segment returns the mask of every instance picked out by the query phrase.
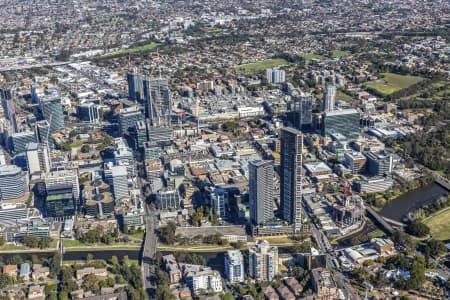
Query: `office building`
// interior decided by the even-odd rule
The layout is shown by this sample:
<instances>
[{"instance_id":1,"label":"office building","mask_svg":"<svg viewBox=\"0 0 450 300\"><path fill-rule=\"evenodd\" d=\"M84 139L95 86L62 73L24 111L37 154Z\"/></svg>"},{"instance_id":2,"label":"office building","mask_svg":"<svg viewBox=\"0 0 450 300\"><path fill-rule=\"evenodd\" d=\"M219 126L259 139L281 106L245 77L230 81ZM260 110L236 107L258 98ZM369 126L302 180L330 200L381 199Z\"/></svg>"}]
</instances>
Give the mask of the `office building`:
<instances>
[{"instance_id":1,"label":"office building","mask_svg":"<svg viewBox=\"0 0 450 300\"><path fill-rule=\"evenodd\" d=\"M285 220L294 225L294 233L301 232L302 220L301 216L302 212L302 163L303 137L301 132L293 128L286 127L281 130L281 141L280 192L281 202L280 204L283 216Z\"/></svg>"},{"instance_id":2,"label":"office building","mask_svg":"<svg viewBox=\"0 0 450 300\"><path fill-rule=\"evenodd\" d=\"M362 193L369 193L380 192L385 191L391 189L393 185L393 181L392 178L388 177L375 177L373 178L357 181L354 183L355 189L356 191Z\"/></svg>"},{"instance_id":3,"label":"office building","mask_svg":"<svg viewBox=\"0 0 450 300\"><path fill-rule=\"evenodd\" d=\"M32 131L22 131L24 132L13 133L10 137L10 149L12 150L13 154L17 154L25 152L27 144L36 142L36 137L34 132Z\"/></svg>"},{"instance_id":4,"label":"office building","mask_svg":"<svg viewBox=\"0 0 450 300\"><path fill-rule=\"evenodd\" d=\"M293 99L290 105L290 110L288 113L288 118L291 123L293 127L299 130L307 130L312 129L312 111L314 99L312 94L306 94L302 93L301 95L293 97Z\"/></svg>"},{"instance_id":5,"label":"office building","mask_svg":"<svg viewBox=\"0 0 450 300\"><path fill-rule=\"evenodd\" d=\"M274 201L273 192L273 162L271 161L254 160L249 162L249 187L250 209L250 213L251 219L254 224L262 224L274 218L273 205Z\"/></svg>"},{"instance_id":6,"label":"office building","mask_svg":"<svg viewBox=\"0 0 450 300\"><path fill-rule=\"evenodd\" d=\"M30 174L38 173L42 173L46 174L46 173L50 172L50 158L48 150L48 147L43 144L39 143L28 143L26 149L26 154L28 166L28 170Z\"/></svg>"},{"instance_id":7,"label":"office building","mask_svg":"<svg viewBox=\"0 0 450 300\"><path fill-rule=\"evenodd\" d=\"M114 196L116 200L129 196L127 167L125 166L113 166L109 169L111 169L112 185Z\"/></svg>"},{"instance_id":8,"label":"office building","mask_svg":"<svg viewBox=\"0 0 450 300\"><path fill-rule=\"evenodd\" d=\"M156 194L156 206L160 209L165 210L174 209L178 209L180 208L181 200L178 190L174 189L175 190L159 190Z\"/></svg>"},{"instance_id":9,"label":"office building","mask_svg":"<svg viewBox=\"0 0 450 300\"><path fill-rule=\"evenodd\" d=\"M359 137L360 131L360 114L357 110L353 109L347 109L343 110L337 110L329 112L325 112L323 115L323 135L341 135L349 139L355 140Z\"/></svg>"},{"instance_id":10,"label":"office building","mask_svg":"<svg viewBox=\"0 0 450 300\"><path fill-rule=\"evenodd\" d=\"M19 132L19 125L17 120L16 109L14 103L13 97L13 93L11 90L7 89L0 89L0 98L1 104L3 111L3 115L9 122L12 129L12 132L15 133Z\"/></svg>"},{"instance_id":11,"label":"office building","mask_svg":"<svg viewBox=\"0 0 450 300\"><path fill-rule=\"evenodd\" d=\"M42 120L37 122L36 123L36 133L37 141L41 143L51 143L50 130L50 126L47 120Z\"/></svg>"},{"instance_id":12,"label":"office building","mask_svg":"<svg viewBox=\"0 0 450 300\"><path fill-rule=\"evenodd\" d=\"M335 281L331 273L328 269L322 268L312 269L311 276L311 283L314 291L317 296L317 299L338 299L338 289Z\"/></svg>"},{"instance_id":13,"label":"office building","mask_svg":"<svg viewBox=\"0 0 450 300\"><path fill-rule=\"evenodd\" d=\"M323 111L326 112L330 112L334 111L335 106L336 90L336 86L332 85L327 85L324 90L323 95Z\"/></svg>"},{"instance_id":14,"label":"office building","mask_svg":"<svg viewBox=\"0 0 450 300\"><path fill-rule=\"evenodd\" d=\"M114 141L114 151L113 153L114 157L114 161L116 165L126 165L130 168L132 168L134 160L133 152L132 152L131 148L129 148L124 138L115 138Z\"/></svg>"},{"instance_id":15,"label":"office building","mask_svg":"<svg viewBox=\"0 0 450 300\"><path fill-rule=\"evenodd\" d=\"M23 172L21 168L20 168L15 165L0 165L0 201L13 200L23 198L28 191L28 185L26 177L26 173Z\"/></svg>"},{"instance_id":16,"label":"office building","mask_svg":"<svg viewBox=\"0 0 450 300\"><path fill-rule=\"evenodd\" d=\"M144 116L138 107L129 107L120 110L118 116L119 127L120 135L122 136L129 133L129 131L133 129L137 122L142 121L144 121Z\"/></svg>"},{"instance_id":17,"label":"office building","mask_svg":"<svg viewBox=\"0 0 450 300\"><path fill-rule=\"evenodd\" d=\"M66 169L64 170L59 170L50 172L46 174L45 183L47 190L55 186L66 185L72 185L72 193L74 197L75 201L78 201L80 196L80 187L78 177L78 171L75 169Z\"/></svg>"},{"instance_id":18,"label":"office building","mask_svg":"<svg viewBox=\"0 0 450 300\"><path fill-rule=\"evenodd\" d=\"M211 207L212 213L218 215L220 219L227 219L228 217L228 192L224 189L220 188L216 188L212 194L211 192Z\"/></svg>"},{"instance_id":19,"label":"office building","mask_svg":"<svg viewBox=\"0 0 450 300\"><path fill-rule=\"evenodd\" d=\"M139 101L139 102L143 100L143 88L142 75L138 73L137 69L135 68L134 68L127 73L128 93L128 98L131 100Z\"/></svg>"},{"instance_id":20,"label":"office building","mask_svg":"<svg viewBox=\"0 0 450 300\"><path fill-rule=\"evenodd\" d=\"M16 222L16 220L25 220L29 218L31 214L31 210L30 208L26 208L26 204L18 205L14 204L0 203L0 223L4 223L6 221L12 222L10 221ZM1 237L1 232L0 235Z\"/></svg>"},{"instance_id":21,"label":"office building","mask_svg":"<svg viewBox=\"0 0 450 300\"><path fill-rule=\"evenodd\" d=\"M72 184L53 184L46 187L46 194L45 209L47 217L58 218L70 216L74 216L76 208L74 199L73 188Z\"/></svg>"},{"instance_id":22,"label":"office building","mask_svg":"<svg viewBox=\"0 0 450 300\"><path fill-rule=\"evenodd\" d=\"M375 152L369 151L371 152L365 152L365 156L367 157L367 167L366 169L368 174L372 176L383 176L391 174L393 167L393 155L385 151L381 151Z\"/></svg>"},{"instance_id":23,"label":"office building","mask_svg":"<svg viewBox=\"0 0 450 300\"><path fill-rule=\"evenodd\" d=\"M226 255L225 256L224 260L225 269L225 273L228 279L231 283L243 282L244 280L244 259L242 253L238 250L228 250Z\"/></svg>"},{"instance_id":24,"label":"office building","mask_svg":"<svg viewBox=\"0 0 450 300\"><path fill-rule=\"evenodd\" d=\"M249 267L248 272L250 277L257 281L272 281L278 273L278 248L274 246L270 246L269 242L262 240L258 240L255 245L249 249Z\"/></svg>"},{"instance_id":25,"label":"office building","mask_svg":"<svg viewBox=\"0 0 450 300\"><path fill-rule=\"evenodd\" d=\"M345 153L344 156L344 163L347 168L351 170L352 174L360 174L364 172L366 167L366 158L362 153L358 152L352 152L350 153Z\"/></svg>"},{"instance_id":26,"label":"office building","mask_svg":"<svg viewBox=\"0 0 450 300\"><path fill-rule=\"evenodd\" d=\"M148 131L148 139L149 143L147 143L151 146L156 146L161 147L171 145L173 141L173 129L169 127L160 127L150 126L149 124Z\"/></svg>"},{"instance_id":27,"label":"office building","mask_svg":"<svg viewBox=\"0 0 450 300\"><path fill-rule=\"evenodd\" d=\"M153 78L145 77L143 81L144 102L146 110L146 117L150 119L151 125L156 126L171 126L170 118L171 110L172 110L170 96L170 91L169 87L168 78Z\"/></svg>"},{"instance_id":28,"label":"office building","mask_svg":"<svg viewBox=\"0 0 450 300\"><path fill-rule=\"evenodd\" d=\"M267 82L271 84L275 84L284 83L285 81L285 71L277 68L269 69L271 68L267 69L266 70L266 76Z\"/></svg>"},{"instance_id":29,"label":"office building","mask_svg":"<svg viewBox=\"0 0 450 300\"><path fill-rule=\"evenodd\" d=\"M95 103L91 102L86 102L88 103L84 103L77 106L77 115L79 119L83 122L92 123L98 123L100 120L100 114L98 106Z\"/></svg>"},{"instance_id":30,"label":"office building","mask_svg":"<svg viewBox=\"0 0 450 300\"><path fill-rule=\"evenodd\" d=\"M146 123L143 121L139 121L135 123L134 132L135 148L138 149L143 149L145 144L147 141L148 137Z\"/></svg>"},{"instance_id":31,"label":"office building","mask_svg":"<svg viewBox=\"0 0 450 300\"><path fill-rule=\"evenodd\" d=\"M43 119L47 120L50 125L50 133L53 133L65 129L63 110L61 100L60 98L44 98L40 100L40 107Z\"/></svg>"}]
</instances>

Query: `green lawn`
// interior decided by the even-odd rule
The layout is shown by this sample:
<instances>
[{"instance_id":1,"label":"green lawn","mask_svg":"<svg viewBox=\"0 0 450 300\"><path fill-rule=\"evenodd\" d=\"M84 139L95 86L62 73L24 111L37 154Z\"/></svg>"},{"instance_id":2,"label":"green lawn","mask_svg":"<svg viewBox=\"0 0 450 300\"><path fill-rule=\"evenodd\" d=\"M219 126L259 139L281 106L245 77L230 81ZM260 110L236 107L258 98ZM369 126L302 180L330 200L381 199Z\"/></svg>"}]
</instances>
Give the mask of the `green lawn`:
<instances>
[{"instance_id":1,"label":"green lawn","mask_svg":"<svg viewBox=\"0 0 450 300\"><path fill-rule=\"evenodd\" d=\"M64 239L64 247L80 247L89 246L89 244L85 244L78 240L74 239L75 240L68 239Z\"/></svg>"},{"instance_id":2,"label":"green lawn","mask_svg":"<svg viewBox=\"0 0 450 300\"><path fill-rule=\"evenodd\" d=\"M11 244L5 244L4 246L0 247L0 250L3 251L9 251L22 250L26 250L31 249L31 248L24 246L18 246Z\"/></svg>"},{"instance_id":3,"label":"green lawn","mask_svg":"<svg viewBox=\"0 0 450 300\"><path fill-rule=\"evenodd\" d=\"M112 53L105 56L121 56L129 54L131 54L139 52L143 52L151 50L161 45L160 43L151 43L143 45L132 47L127 49L123 49Z\"/></svg>"},{"instance_id":4,"label":"green lawn","mask_svg":"<svg viewBox=\"0 0 450 300\"><path fill-rule=\"evenodd\" d=\"M450 239L450 208L441 211L424 220L424 223L430 228L432 237L435 239L440 240L446 240Z\"/></svg>"},{"instance_id":5,"label":"green lawn","mask_svg":"<svg viewBox=\"0 0 450 300\"><path fill-rule=\"evenodd\" d=\"M236 66L233 67L233 68L245 71L253 71L264 70L264 69L276 67L289 64L288 60L282 59L268 59L266 60L260 61L253 63L244 64Z\"/></svg>"},{"instance_id":6,"label":"green lawn","mask_svg":"<svg viewBox=\"0 0 450 300\"><path fill-rule=\"evenodd\" d=\"M144 234L144 231L138 231L138 232L131 234L126 234L131 238L141 240L143 240L145 232Z\"/></svg>"},{"instance_id":7,"label":"green lawn","mask_svg":"<svg viewBox=\"0 0 450 300\"><path fill-rule=\"evenodd\" d=\"M324 56L317 54L307 54L303 56L303 59L307 61L315 59L318 60L320 60L324 59Z\"/></svg>"},{"instance_id":8,"label":"green lawn","mask_svg":"<svg viewBox=\"0 0 450 300\"><path fill-rule=\"evenodd\" d=\"M391 73L382 73L383 78L378 81L370 82L365 84L365 87L372 90L381 96L385 97L390 95L396 92L409 87L424 80L424 78L416 76L402 75Z\"/></svg>"},{"instance_id":9,"label":"green lawn","mask_svg":"<svg viewBox=\"0 0 450 300\"><path fill-rule=\"evenodd\" d=\"M169 251L190 252L225 252L225 251L233 249L234 248L229 245L224 246L220 245L203 244L191 245L182 245L176 246L163 244L159 242L157 247L158 251Z\"/></svg>"},{"instance_id":10,"label":"green lawn","mask_svg":"<svg viewBox=\"0 0 450 300\"><path fill-rule=\"evenodd\" d=\"M336 93L336 100L350 101L354 98L346 94L340 90L337 90Z\"/></svg>"},{"instance_id":11,"label":"green lawn","mask_svg":"<svg viewBox=\"0 0 450 300\"><path fill-rule=\"evenodd\" d=\"M333 58L343 57L346 56L351 55L351 52L350 51L342 50L333 50L331 54Z\"/></svg>"}]
</instances>

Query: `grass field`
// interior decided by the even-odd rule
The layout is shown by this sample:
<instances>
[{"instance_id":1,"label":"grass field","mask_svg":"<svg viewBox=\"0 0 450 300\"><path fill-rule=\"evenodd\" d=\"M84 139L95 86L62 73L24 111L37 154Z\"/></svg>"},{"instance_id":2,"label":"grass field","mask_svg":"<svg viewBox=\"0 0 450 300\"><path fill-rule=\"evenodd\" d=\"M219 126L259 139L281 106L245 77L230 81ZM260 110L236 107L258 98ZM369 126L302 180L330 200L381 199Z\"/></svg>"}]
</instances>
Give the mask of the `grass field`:
<instances>
[{"instance_id":1,"label":"grass field","mask_svg":"<svg viewBox=\"0 0 450 300\"><path fill-rule=\"evenodd\" d=\"M157 246L158 251L169 251L190 252L225 252L225 251L233 249L233 247L229 246L230 245L224 246L207 244L189 245L181 245L179 246L167 245L160 243L158 243L158 248Z\"/></svg>"},{"instance_id":2,"label":"grass field","mask_svg":"<svg viewBox=\"0 0 450 300\"><path fill-rule=\"evenodd\" d=\"M145 233L142 231L140 231L132 234L128 234L129 237L134 239L143 240L144 236Z\"/></svg>"},{"instance_id":3,"label":"grass field","mask_svg":"<svg viewBox=\"0 0 450 300\"><path fill-rule=\"evenodd\" d=\"M442 240L446 240L450 239L450 208L441 211L424 220L424 223L430 228L432 237L435 239Z\"/></svg>"},{"instance_id":4,"label":"grass field","mask_svg":"<svg viewBox=\"0 0 450 300\"><path fill-rule=\"evenodd\" d=\"M316 54L307 54L303 56L303 59L307 61L315 59L320 60L324 59L324 56Z\"/></svg>"},{"instance_id":5,"label":"grass field","mask_svg":"<svg viewBox=\"0 0 450 300\"><path fill-rule=\"evenodd\" d=\"M110 245L102 244L85 244L78 240L74 240L66 239L64 241L64 245L65 249L70 251L92 249L92 251L110 250L111 249L119 250L140 249L141 245L140 243L114 243Z\"/></svg>"},{"instance_id":6,"label":"grass field","mask_svg":"<svg viewBox=\"0 0 450 300\"><path fill-rule=\"evenodd\" d=\"M156 43L150 43L144 45L132 47L127 49L123 49L112 53L107 55L108 56L121 56L129 54L131 54L139 52L143 52L151 50L161 45L162 44Z\"/></svg>"},{"instance_id":7,"label":"grass field","mask_svg":"<svg viewBox=\"0 0 450 300\"><path fill-rule=\"evenodd\" d=\"M342 50L335 50L334 52L333 50L331 54L333 58L335 58L347 56L351 54L351 52L350 51Z\"/></svg>"},{"instance_id":8,"label":"grass field","mask_svg":"<svg viewBox=\"0 0 450 300\"><path fill-rule=\"evenodd\" d=\"M365 84L366 88L368 88L372 90L381 96L385 97L390 95L396 92L409 87L424 80L422 77L396 74L390 73L382 73L383 78L381 80L374 82L370 82Z\"/></svg>"},{"instance_id":9,"label":"grass field","mask_svg":"<svg viewBox=\"0 0 450 300\"><path fill-rule=\"evenodd\" d=\"M284 59L269 59L265 60L253 63L238 65L239 66L235 66L232 68L239 69L245 71L254 71L263 70L269 68L278 67L276 66L286 65L290 63L286 60Z\"/></svg>"},{"instance_id":10,"label":"grass field","mask_svg":"<svg viewBox=\"0 0 450 300\"><path fill-rule=\"evenodd\" d=\"M336 100L349 101L353 100L353 97L350 96L339 90L337 90L336 93Z\"/></svg>"}]
</instances>

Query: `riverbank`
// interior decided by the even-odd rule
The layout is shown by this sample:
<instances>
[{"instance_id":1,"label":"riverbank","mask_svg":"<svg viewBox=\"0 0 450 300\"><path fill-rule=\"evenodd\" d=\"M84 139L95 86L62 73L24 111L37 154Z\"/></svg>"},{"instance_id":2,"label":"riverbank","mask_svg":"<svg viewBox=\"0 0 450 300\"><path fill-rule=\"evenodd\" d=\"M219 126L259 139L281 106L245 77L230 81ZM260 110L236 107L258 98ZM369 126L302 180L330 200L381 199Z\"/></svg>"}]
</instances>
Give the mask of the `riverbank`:
<instances>
[{"instance_id":1,"label":"riverbank","mask_svg":"<svg viewBox=\"0 0 450 300\"><path fill-rule=\"evenodd\" d=\"M381 216L400 222L402 222L404 217L408 215L408 213L414 212L423 207L427 205L433 204L440 196L448 194L447 193L446 189L435 183L433 184L410 191L396 198L391 201L379 212Z\"/></svg>"}]
</instances>

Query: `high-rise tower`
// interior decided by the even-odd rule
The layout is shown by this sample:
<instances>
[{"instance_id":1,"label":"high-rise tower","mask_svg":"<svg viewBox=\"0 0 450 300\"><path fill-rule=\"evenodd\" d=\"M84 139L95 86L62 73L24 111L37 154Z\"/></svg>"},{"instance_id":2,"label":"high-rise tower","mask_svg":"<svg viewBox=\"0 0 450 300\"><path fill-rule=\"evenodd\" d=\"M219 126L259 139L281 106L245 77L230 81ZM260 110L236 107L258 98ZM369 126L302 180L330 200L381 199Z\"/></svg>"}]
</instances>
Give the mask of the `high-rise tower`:
<instances>
[{"instance_id":1,"label":"high-rise tower","mask_svg":"<svg viewBox=\"0 0 450 300\"><path fill-rule=\"evenodd\" d=\"M329 112L334 111L336 94L336 86L332 85L327 85L324 90L323 97L323 108L324 112Z\"/></svg>"},{"instance_id":2,"label":"high-rise tower","mask_svg":"<svg viewBox=\"0 0 450 300\"><path fill-rule=\"evenodd\" d=\"M285 220L294 225L294 233L300 232L302 225L302 220L301 216L302 210L302 158L303 140L302 133L296 129L288 127L281 130L281 181L280 185L281 206L283 217Z\"/></svg>"},{"instance_id":3,"label":"high-rise tower","mask_svg":"<svg viewBox=\"0 0 450 300\"><path fill-rule=\"evenodd\" d=\"M167 78L152 78L146 77L143 81L143 85L144 99L146 111L146 115L150 120L152 126L170 126L171 103L169 86Z\"/></svg>"},{"instance_id":4,"label":"high-rise tower","mask_svg":"<svg viewBox=\"0 0 450 300\"><path fill-rule=\"evenodd\" d=\"M254 160L249 162L249 184L250 206L251 219L254 224L262 224L269 220L274 218L273 207L273 162L271 161Z\"/></svg>"}]
</instances>

